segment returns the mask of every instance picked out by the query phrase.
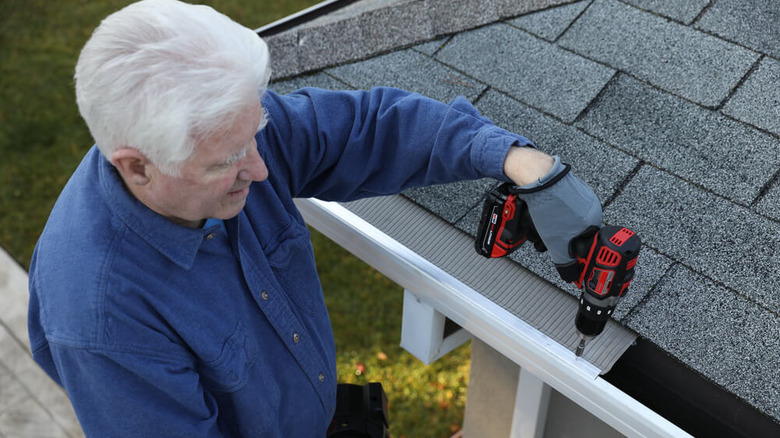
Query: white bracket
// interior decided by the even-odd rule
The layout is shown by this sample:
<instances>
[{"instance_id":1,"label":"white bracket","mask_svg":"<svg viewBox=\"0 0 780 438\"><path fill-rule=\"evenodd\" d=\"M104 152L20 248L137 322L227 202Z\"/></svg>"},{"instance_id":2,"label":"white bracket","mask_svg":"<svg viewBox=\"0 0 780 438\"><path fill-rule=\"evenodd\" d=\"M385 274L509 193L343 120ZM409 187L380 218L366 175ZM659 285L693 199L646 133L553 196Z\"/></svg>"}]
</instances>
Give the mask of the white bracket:
<instances>
[{"instance_id":1,"label":"white bracket","mask_svg":"<svg viewBox=\"0 0 780 438\"><path fill-rule=\"evenodd\" d=\"M541 438L544 433L550 399L551 388L539 378L523 368L520 368L510 438Z\"/></svg>"},{"instance_id":2,"label":"white bracket","mask_svg":"<svg viewBox=\"0 0 780 438\"><path fill-rule=\"evenodd\" d=\"M470 339L471 334L450 320L444 315L420 299L408 290L404 290L403 312L401 340L401 347L409 352L427 365L432 363Z\"/></svg>"}]
</instances>

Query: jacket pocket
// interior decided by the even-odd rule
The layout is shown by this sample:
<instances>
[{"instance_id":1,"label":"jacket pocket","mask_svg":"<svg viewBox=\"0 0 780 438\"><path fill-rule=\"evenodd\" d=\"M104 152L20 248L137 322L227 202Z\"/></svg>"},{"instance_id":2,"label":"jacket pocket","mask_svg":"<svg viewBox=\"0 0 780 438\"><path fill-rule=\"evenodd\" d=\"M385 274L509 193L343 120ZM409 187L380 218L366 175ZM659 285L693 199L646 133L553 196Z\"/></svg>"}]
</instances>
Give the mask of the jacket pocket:
<instances>
[{"instance_id":1,"label":"jacket pocket","mask_svg":"<svg viewBox=\"0 0 780 438\"><path fill-rule=\"evenodd\" d=\"M218 408L218 423L221 431L227 436L258 436L273 429L277 419L280 401L280 389L275 377L268 372L262 355L257 344L240 321L235 331L223 344L222 352L216 360L201 363L200 374L204 388L216 401Z\"/></svg>"},{"instance_id":2,"label":"jacket pocket","mask_svg":"<svg viewBox=\"0 0 780 438\"><path fill-rule=\"evenodd\" d=\"M325 305L311 244L310 235L305 226L294 223L288 231L281 236L275 247L268 251L266 255L275 277L286 293L299 309L310 315L316 315L325 312Z\"/></svg>"},{"instance_id":3,"label":"jacket pocket","mask_svg":"<svg viewBox=\"0 0 780 438\"><path fill-rule=\"evenodd\" d=\"M220 355L214 360L201 363L199 371L205 387L210 390L224 392L234 391L246 385L249 370L257 357L255 344L247 334L243 324L239 322L233 334L224 341Z\"/></svg>"}]
</instances>

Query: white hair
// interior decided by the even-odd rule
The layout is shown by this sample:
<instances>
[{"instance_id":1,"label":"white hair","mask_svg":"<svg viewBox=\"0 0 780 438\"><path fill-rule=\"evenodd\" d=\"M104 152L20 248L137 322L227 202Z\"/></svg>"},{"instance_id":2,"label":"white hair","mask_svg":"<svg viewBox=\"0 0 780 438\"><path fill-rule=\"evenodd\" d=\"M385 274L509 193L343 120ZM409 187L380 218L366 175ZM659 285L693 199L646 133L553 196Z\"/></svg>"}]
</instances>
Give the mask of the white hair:
<instances>
[{"instance_id":1,"label":"white hair","mask_svg":"<svg viewBox=\"0 0 780 438\"><path fill-rule=\"evenodd\" d=\"M75 71L76 97L79 110L102 154L109 160L115 150L124 147L135 148L141 152L165 174L177 175L182 163L190 157L198 141L229 129L235 116L248 106L257 104L265 92L270 75L268 50L264 41L254 32L207 6L186 4L175 0L143 0L128 6L103 20L82 50Z\"/></svg>"}]
</instances>

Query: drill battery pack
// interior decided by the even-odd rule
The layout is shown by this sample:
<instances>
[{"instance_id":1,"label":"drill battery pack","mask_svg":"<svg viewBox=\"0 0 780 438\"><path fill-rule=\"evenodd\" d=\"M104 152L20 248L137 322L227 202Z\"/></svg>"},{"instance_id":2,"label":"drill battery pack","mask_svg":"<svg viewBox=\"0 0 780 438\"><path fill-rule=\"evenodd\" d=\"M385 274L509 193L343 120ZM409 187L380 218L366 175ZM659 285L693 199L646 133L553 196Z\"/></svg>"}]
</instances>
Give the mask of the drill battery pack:
<instances>
[{"instance_id":1,"label":"drill battery pack","mask_svg":"<svg viewBox=\"0 0 780 438\"><path fill-rule=\"evenodd\" d=\"M481 255L488 258L494 258L506 256L513 252L528 240L533 241L538 251L544 251L545 249L535 229L526 205L513 191L514 185L510 183L504 183L486 193L475 243L475 249Z\"/></svg>"}]
</instances>

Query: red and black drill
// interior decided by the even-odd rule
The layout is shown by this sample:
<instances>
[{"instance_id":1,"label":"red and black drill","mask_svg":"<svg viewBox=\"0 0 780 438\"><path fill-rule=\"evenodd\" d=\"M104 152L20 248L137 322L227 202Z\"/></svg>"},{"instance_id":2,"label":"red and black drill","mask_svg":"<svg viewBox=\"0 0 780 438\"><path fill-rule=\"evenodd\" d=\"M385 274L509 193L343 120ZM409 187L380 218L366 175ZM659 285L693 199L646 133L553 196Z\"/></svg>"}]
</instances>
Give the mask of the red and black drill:
<instances>
[{"instance_id":1,"label":"red and black drill","mask_svg":"<svg viewBox=\"0 0 780 438\"><path fill-rule=\"evenodd\" d=\"M575 324L581 340L574 354L581 357L586 343L601 333L621 297L625 295L632 280L641 245L640 237L628 228L617 226L606 226L599 229L592 228L570 241L570 251L576 261L566 267L557 267L564 281L573 282L581 291ZM513 252L528 240L534 243L536 250L542 252L546 249L533 224L526 205L513 191L516 186L506 182L486 194L475 244L478 253L488 258L503 257Z\"/></svg>"}]
</instances>

